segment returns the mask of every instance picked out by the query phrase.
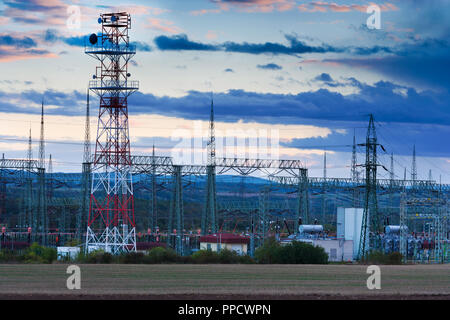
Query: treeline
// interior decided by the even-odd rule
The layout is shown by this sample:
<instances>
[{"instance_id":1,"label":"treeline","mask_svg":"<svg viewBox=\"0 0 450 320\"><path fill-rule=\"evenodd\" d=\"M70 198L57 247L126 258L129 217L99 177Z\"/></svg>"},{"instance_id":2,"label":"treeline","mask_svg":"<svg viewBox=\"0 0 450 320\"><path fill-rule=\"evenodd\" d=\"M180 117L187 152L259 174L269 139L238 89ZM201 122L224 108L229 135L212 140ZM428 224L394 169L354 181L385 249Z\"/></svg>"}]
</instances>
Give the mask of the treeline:
<instances>
[{"instance_id":1,"label":"treeline","mask_svg":"<svg viewBox=\"0 0 450 320\"><path fill-rule=\"evenodd\" d=\"M161 264L165 263L192 264L249 264L260 263L264 264L268 263L277 264L324 264L328 263L328 257L323 248L300 242L293 242L287 245L281 246L274 239L270 239L262 246L256 250L253 258L248 255L240 255L234 251L224 249L219 252L215 252L208 250L200 250L188 256L182 256L177 254L174 250L162 247L157 247L144 252L135 252L118 255L113 255L103 251L93 251L86 255L83 251L71 262L80 263L92 263L107 264L112 263L135 264ZM56 249L40 246L34 242L30 247L22 251L18 250L13 251L6 249L0 250L0 263L51 263L57 260L57 254Z\"/></svg>"},{"instance_id":2,"label":"treeline","mask_svg":"<svg viewBox=\"0 0 450 320\"><path fill-rule=\"evenodd\" d=\"M169 248L159 247L143 252L133 252L119 255L115 255L102 251L93 251L86 255L83 251L74 259L69 262L74 263L101 264L108 264L112 263L121 264L328 264L328 255L322 247L312 245L307 243L294 241L290 244L280 245L275 239L271 238L266 241L263 246L256 249L253 258L248 255L240 255L233 251L224 249L219 252L215 252L208 250L201 250L197 251L191 255L185 256L179 255L173 250ZM12 250L4 248L0 250L0 263L42 263L51 264L57 260L57 249L41 246L34 242L30 247L22 250ZM365 261L361 261L361 263L370 264L402 264L402 255L397 252L386 254L376 251L370 253ZM57 262L67 263L70 260L61 260Z\"/></svg>"}]
</instances>

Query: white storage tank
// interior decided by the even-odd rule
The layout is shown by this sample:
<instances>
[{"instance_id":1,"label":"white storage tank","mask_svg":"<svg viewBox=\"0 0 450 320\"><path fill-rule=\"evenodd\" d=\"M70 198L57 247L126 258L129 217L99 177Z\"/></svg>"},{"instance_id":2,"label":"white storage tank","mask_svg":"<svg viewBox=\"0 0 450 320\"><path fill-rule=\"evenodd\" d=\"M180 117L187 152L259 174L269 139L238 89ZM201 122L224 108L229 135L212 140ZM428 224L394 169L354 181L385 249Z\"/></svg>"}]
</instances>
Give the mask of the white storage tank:
<instances>
[{"instance_id":1,"label":"white storage tank","mask_svg":"<svg viewBox=\"0 0 450 320\"><path fill-rule=\"evenodd\" d=\"M385 229L385 233L388 234L394 235L395 234L400 234L401 227L399 226L401 225L387 225ZM406 231L408 230L407 226L403 226L403 230Z\"/></svg>"},{"instance_id":2,"label":"white storage tank","mask_svg":"<svg viewBox=\"0 0 450 320\"><path fill-rule=\"evenodd\" d=\"M300 225L299 228L299 233L302 234L308 233L309 234L315 234L323 232L323 226L321 225Z\"/></svg>"}]
</instances>

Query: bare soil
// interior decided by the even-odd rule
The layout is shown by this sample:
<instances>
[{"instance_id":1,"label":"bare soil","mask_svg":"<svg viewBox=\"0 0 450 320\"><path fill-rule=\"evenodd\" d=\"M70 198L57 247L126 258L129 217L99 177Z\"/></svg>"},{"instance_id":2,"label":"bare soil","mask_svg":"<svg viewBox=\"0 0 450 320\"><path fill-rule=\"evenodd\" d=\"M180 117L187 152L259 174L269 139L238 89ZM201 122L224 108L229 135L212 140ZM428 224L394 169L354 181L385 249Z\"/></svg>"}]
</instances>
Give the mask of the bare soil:
<instances>
[{"instance_id":1,"label":"bare soil","mask_svg":"<svg viewBox=\"0 0 450 320\"><path fill-rule=\"evenodd\" d=\"M65 264L35 265L22 264L18 265L5 264L0 266L0 299L101 299L106 300L116 299L193 300L203 299L222 300L241 300L256 299L260 300L349 299L383 299L450 300L450 265L423 265L381 266L381 290L368 290L366 284L367 279L366 266L360 265L121 265L117 264L99 265L79 265L81 269L81 290L68 290L66 286L67 275Z\"/></svg>"}]
</instances>

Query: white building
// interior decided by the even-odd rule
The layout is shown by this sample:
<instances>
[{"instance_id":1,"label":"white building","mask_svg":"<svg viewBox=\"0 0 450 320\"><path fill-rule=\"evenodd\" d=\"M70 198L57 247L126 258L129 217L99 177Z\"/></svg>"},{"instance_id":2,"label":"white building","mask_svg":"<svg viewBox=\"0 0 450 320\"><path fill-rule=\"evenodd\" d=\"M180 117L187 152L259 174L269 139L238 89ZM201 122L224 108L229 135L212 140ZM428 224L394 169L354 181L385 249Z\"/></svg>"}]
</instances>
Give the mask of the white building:
<instances>
[{"instance_id":1,"label":"white building","mask_svg":"<svg viewBox=\"0 0 450 320\"><path fill-rule=\"evenodd\" d=\"M76 259L80 252L80 247L57 247L57 260L72 260Z\"/></svg>"},{"instance_id":2,"label":"white building","mask_svg":"<svg viewBox=\"0 0 450 320\"><path fill-rule=\"evenodd\" d=\"M239 254L243 255L247 254L249 239L250 238L233 234L225 233L216 234L201 236L199 240L200 244L200 250L209 250L217 252L224 249L234 251Z\"/></svg>"},{"instance_id":3,"label":"white building","mask_svg":"<svg viewBox=\"0 0 450 320\"><path fill-rule=\"evenodd\" d=\"M357 259L359 248L361 236L361 230L364 208L348 208L338 207L337 210L337 238L342 239L346 241L353 241L353 259Z\"/></svg>"}]
</instances>

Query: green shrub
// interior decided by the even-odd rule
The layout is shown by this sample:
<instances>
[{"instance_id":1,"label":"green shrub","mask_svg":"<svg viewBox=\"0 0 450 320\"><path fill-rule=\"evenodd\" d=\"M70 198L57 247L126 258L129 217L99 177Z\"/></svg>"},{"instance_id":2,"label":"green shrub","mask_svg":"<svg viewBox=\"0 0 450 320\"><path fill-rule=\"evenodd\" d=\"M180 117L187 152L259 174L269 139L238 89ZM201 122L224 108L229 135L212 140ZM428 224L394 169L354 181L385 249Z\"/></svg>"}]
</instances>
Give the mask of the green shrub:
<instances>
[{"instance_id":1,"label":"green shrub","mask_svg":"<svg viewBox=\"0 0 450 320\"><path fill-rule=\"evenodd\" d=\"M177 259L177 263L184 264L192 264L193 262L192 256L178 256Z\"/></svg>"},{"instance_id":2,"label":"green shrub","mask_svg":"<svg viewBox=\"0 0 450 320\"><path fill-rule=\"evenodd\" d=\"M255 255L254 253L255 258L258 263L267 264L275 263L276 256L278 251L280 247L280 244L273 237L266 240L263 245L255 250Z\"/></svg>"},{"instance_id":3,"label":"green shrub","mask_svg":"<svg viewBox=\"0 0 450 320\"><path fill-rule=\"evenodd\" d=\"M194 263L200 264L204 264L219 263L220 259L220 258L219 254L210 250L200 250L192 254L192 259Z\"/></svg>"},{"instance_id":4,"label":"green shrub","mask_svg":"<svg viewBox=\"0 0 450 320\"><path fill-rule=\"evenodd\" d=\"M402 264L403 257L401 253L399 252L393 252L389 254L388 255L387 264L395 265L399 265Z\"/></svg>"},{"instance_id":5,"label":"green shrub","mask_svg":"<svg viewBox=\"0 0 450 320\"><path fill-rule=\"evenodd\" d=\"M119 261L120 263L129 264L139 264L144 263L144 254L141 252L129 252L123 254L119 257Z\"/></svg>"},{"instance_id":6,"label":"green shrub","mask_svg":"<svg viewBox=\"0 0 450 320\"><path fill-rule=\"evenodd\" d=\"M247 255L241 255L243 256L239 256L239 260L238 263L243 264L252 264L256 263L254 259Z\"/></svg>"},{"instance_id":7,"label":"green shrub","mask_svg":"<svg viewBox=\"0 0 450 320\"><path fill-rule=\"evenodd\" d=\"M21 262L24 260L24 256L17 251L14 251L10 249L4 249L0 250L0 263L17 262Z\"/></svg>"},{"instance_id":8,"label":"green shrub","mask_svg":"<svg viewBox=\"0 0 450 320\"><path fill-rule=\"evenodd\" d=\"M292 243L280 247L277 251L275 263L286 264L328 264L328 256L323 247L315 246L310 244L302 242L293 241Z\"/></svg>"},{"instance_id":9,"label":"green shrub","mask_svg":"<svg viewBox=\"0 0 450 320\"><path fill-rule=\"evenodd\" d=\"M255 258L258 263L271 264L328 264L328 255L322 247L312 245L307 243L294 241L292 243L282 246L273 238L267 240L264 245L259 248L255 251Z\"/></svg>"},{"instance_id":10,"label":"green shrub","mask_svg":"<svg viewBox=\"0 0 450 320\"><path fill-rule=\"evenodd\" d=\"M398 252L394 252L387 254L384 253L380 251L371 251L368 255L366 259L361 261L362 263L373 264L380 264L395 265L402 264L402 260L403 256Z\"/></svg>"},{"instance_id":11,"label":"green shrub","mask_svg":"<svg viewBox=\"0 0 450 320\"><path fill-rule=\"evenodd\" d=\"M88 255L81 251L76 260L79 262L85 263L98 264L108 264L113 262L114 258L111 254L102 250L97 250L89 252Z\"/></svg>"},{"instance_id":12,"label":"green shrub","mask_svg":"<svg viewBox=\"0 0 450 320\"><path fill-rule=\"evenodd\" d=\"M144 257L144 263L154 264L167 263L172 263L177 262L178 258L176 252L171 249L167 249L163 247L156 247L147 252L149 253L145 256Z\"/></svg>"},{"instance_id":13,"label":"green shrub","mask_svg":"<svg viewBox=\"0 0 450 320\"><path fill-rule=\"evenodd\" d=\"M37 243L33 243L25 252L24 257L24 259L26 263L47 263L51 264L53 261L57 259L57 253L56 249L52 248L50 248L38 245Z\"/></svg>"},{"instance_id":14,"label":"green shrub","mask_svg":"<svg viewBox=\"0 0 450 320\"><path fill-rule=\"evenodd\" d=\"M219 263L224 264L235 264L240 262L240 255L233 251L226 249L222 249L218 254L219 259Z\"/></svg>"}]
</instances>

